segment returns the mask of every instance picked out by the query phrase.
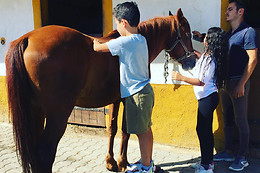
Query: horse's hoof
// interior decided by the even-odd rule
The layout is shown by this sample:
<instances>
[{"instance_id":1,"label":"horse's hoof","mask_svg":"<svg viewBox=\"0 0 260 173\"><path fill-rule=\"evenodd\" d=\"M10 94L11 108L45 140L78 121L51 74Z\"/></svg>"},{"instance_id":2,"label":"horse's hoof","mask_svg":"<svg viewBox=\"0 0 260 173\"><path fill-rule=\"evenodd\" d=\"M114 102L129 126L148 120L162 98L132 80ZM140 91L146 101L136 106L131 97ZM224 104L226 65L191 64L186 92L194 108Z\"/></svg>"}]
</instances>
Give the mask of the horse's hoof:
<instances>
[{"instance_id":1,"label":"horse's hoof","mask_svg":"<svg viewBox=\"0 0 260 173\"><path fill-rule=\"evenodd\" d=\"M109 155L107 155L106 158L106 168L110 171L112 171L117 172L118 170L117 162L114 160L114 158Z\"/></svg>"},{"instance_id":2,"label":"horse's hoof","mask_svg":"<svg viewBox=\"0 0 260 173\"><path fill-rule=\"evenodd\" d=\"M128 159L123 159L119 157L117 163L119 173L120 172L125 172L127 168L127 165L129 164L127 160Z\"/></svg>"}]
</instances>

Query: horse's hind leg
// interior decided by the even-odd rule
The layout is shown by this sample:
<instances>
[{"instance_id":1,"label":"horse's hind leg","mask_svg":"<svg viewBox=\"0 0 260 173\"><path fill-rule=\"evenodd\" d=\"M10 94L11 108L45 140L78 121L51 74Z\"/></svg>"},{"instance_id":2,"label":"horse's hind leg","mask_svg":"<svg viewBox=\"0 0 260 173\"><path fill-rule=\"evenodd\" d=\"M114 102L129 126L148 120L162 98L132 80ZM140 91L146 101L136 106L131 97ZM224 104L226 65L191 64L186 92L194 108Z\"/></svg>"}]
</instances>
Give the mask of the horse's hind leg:
<instances>
[{"instance_id":1,"label":"horse's hind leg","mask_svg":"<svg viewBox=\"0 0 260 173\"><path fill-rule=\"evenodd\" d=\"M118 171L124 172L125 171L128 164L129 164L127 158L127 153L128 141L130 136L131 135L127 133L127 131L125 111L123 113L122 130L122 135L120 149L120 154L117 161L118 167Z\"/></svg>"},{"instance_id":2,"label":"horse's hind leg","mask_svg":"<svg viewBox=\"0 0 260 173\"><path fill-rule=\"evenodd\" d=\"M45 119L44 114L40 106L36 100L33 100L30 105L31 111L32 116L33 114L32 121L34 125L34 128L30 130L32 130L34 134L34 140L33 138L34 143L33 148L31 148L33 151L33 156L37 158L37 156L36 152L39 142L40 139L44 129L44 121ZM40 168L39 162L38 159L34 159L33 158L31 165L31 169L32 173L37 173Z\"/></svg>"},{"instance_id":3,"label":"horse's hind leg","mask_svg":"<svg viewBox=\"0 0 260 173\"><path fill-rule=\"evenodd\" d=\"M114 147L114 139L117 132L117 125L118 113L120 102L120 101L117 102L110 105L109 106L109 128L108 126L109 142L108 151L106 157L106 168L111 171L118 171L117 163L114 158L113 145Z\"/></svg>"},{"instance_id":4,"label":"horse's hind leg","mask_svg":"<svg viewBox=\"0 0 260 173\"><path fill-rule=\"evenodd\" d=\"M69 110L64 111L64 108L57 107L54 109L46 113L46 123L45 128L41 137L38 148L37 153L38 158L40 166L39 171L38 169L37 173L51 173L52 171L52 167L54 162L58 144L66 129L67 123L68 118L73 106L69 106L66 108L71 107ZM66 104L62 106L66 107Z\"/></svg>"}]
</instances>

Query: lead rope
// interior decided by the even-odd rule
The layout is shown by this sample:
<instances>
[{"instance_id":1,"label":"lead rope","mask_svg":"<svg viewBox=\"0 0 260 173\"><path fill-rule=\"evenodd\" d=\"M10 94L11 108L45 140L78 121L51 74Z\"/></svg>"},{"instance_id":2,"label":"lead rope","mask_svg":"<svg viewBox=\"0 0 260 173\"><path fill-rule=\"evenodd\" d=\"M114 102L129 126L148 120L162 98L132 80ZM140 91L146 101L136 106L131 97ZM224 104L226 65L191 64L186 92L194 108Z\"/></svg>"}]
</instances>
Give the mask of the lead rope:
<instances>
[{"instance_id":1,"label":"lead rope","mask_svg":"<svg viewBox=\"0 0 260 173\"><path fill-rule=\"evenodd\" d=\"M165 84L166 84L168 75L169 75L168 70L168 65L170 58L170 56L168 52L166 50L165 53L165 57L164 70L164 74L163 72L165 80Z\"/></svg>"}]
</instances>

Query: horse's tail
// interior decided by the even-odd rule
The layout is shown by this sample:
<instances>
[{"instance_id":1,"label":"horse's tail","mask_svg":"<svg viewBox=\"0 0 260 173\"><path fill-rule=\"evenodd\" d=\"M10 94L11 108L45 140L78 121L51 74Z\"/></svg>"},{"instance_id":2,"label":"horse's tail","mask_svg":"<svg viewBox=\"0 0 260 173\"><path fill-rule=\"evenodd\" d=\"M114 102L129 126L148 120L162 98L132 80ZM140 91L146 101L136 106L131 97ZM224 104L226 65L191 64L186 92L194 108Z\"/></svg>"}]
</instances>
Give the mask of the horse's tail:
<instances>
[{"instance_id":1,"label":"horse's tail","mask_svg":"<svg viewBox=\"0 0 260 173\"><path fill-rule=\"evenodd\" d=\"M6 67L6 78L8 97L9 111L9 115L11 115L13 126L13 131L16 144L16 148L17 152L20 156L19 160L21 160L22 166L25 173L31 172L34 166L36 142L39 135L37 131L40 125L38 122L40 117L37 117L37 115L32 115L33 113L31 106L33 94L33 90L29 76L25 67L23 54L28 45L28 37L24 37L19 39L12 42L7 52L5 57Z\"/></svg>"}]
</instances>

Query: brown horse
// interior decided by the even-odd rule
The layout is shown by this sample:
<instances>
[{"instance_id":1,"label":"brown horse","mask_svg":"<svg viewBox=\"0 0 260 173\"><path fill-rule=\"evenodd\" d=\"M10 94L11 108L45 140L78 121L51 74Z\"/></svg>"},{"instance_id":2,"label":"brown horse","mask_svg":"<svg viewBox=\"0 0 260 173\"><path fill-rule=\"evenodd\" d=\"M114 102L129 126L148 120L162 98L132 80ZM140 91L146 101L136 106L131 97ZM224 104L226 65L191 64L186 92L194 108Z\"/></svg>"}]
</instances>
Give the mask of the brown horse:
<instances>
[{"instance_id":1,"label":"brown horse","mask_svg":"<svg viewBox=\"0 0 260 173\"><path fill-rule=\"evenodd\" d=\"M24 172L44 173L48 173L52 172L52 166L54 162L58 144L65 131L70 113L75 105L88 108L99 107L112 104L110 112L109 143L109 148L107 158L107 168L111 170L118 170L117 164L113 158L113 142L117 128L116 123L119 104L121 100L120 96L119 79L119 63L117 58L112 57L110 53L98 53L93 51L93 37L88 36L70 28L58 26L48 26L30 32L11 43L6 55L6 75L8 91L8 102L13 124L14 134L16 145L21 161ZM193 51L190 36L190 26L179 8L177 15L166 17L155 18L146 22L141 23L138 28L139 32L146 37L149 51L149 62L151 63L163 49L169 49L169 53L171 57L177 59L180 57L179 61L186 69L194 67L196 56L190 53ZM118 161L119 169L125 168L127 161L127 142L130 136L126 132L123 120L123 132L120 158ZM100 38L100 41L106 41L119 36L117 32L113 32L107 38Z\"/></svg>"}]
</instances>

